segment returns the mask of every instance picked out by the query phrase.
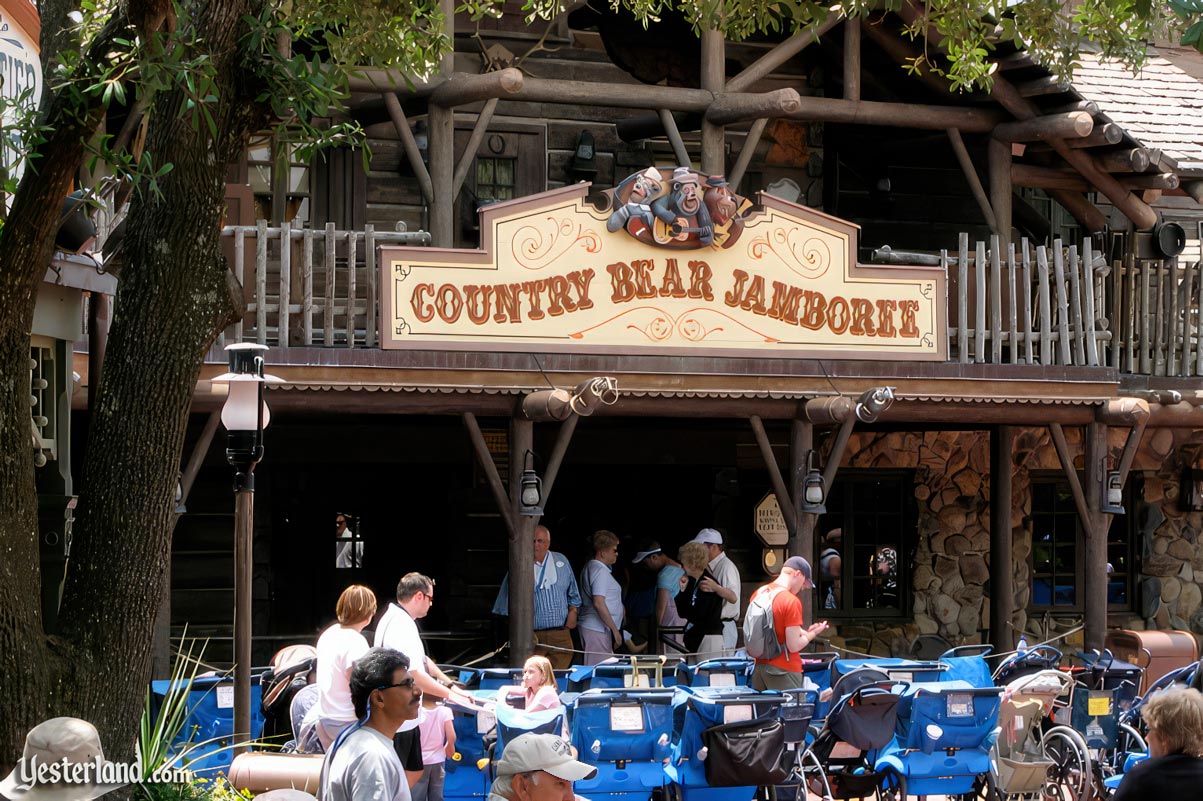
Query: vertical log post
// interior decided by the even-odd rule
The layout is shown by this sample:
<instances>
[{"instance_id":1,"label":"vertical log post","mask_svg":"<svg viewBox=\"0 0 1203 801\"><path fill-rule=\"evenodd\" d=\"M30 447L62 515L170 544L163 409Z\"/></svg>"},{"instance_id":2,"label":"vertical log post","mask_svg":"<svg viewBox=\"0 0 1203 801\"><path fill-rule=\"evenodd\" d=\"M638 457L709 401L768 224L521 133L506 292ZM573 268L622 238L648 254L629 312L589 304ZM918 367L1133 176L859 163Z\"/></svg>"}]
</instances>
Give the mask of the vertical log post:
<instances>
[{"instance_id":1,"label":"vertical log post","mask_svg":"<svg viewBox=\"0 0 1203 801\"><path fill-rule=\"evenodd\" d=\"M714 30L705 30L701 37L701 88L717 95L724 91L725 79L725 39L722 33ZM725 161L725 126L713 124L703 118L702 129L701 171L709 175L724 174L726 170Z\"/></svg>"},{"instance_id":2,"label":"vertical log post","mask_svg":"<svg viewBox=\"0 0 1203 801\"><path fill-rule=\"evenodd\" d=\"M995 231L1001 239L1004 250L1011 240L1012 230L1012 187L1011 174L1012 160L1010 143L991 138L988 141L988 165L990 189L990 206L993 210L996 224Z\"/></svg>"},{"instance_id":3,"label":"vertical log post","mask_svg":"<svg viewBox=\"0 0 1203 801\"><path fill-rule=\"evenodd\" d=\"M791 423L791 481L795 514L797 523L790 541L789 555L801 555L811 563L813 577L818 578L819 567L815 558L815 530L817 522L817 515L803 512L801 505L804 498L804 484L808 467L807 458L814 445L813 424L806 419L793 419ZM807 591L802 594L803 620L808 623L814 623L815 591Z\"/></svg>"},{"instance_id":4,"label":"vertical log post","mask_svg":"<svg viewBox=\"0 0 1203 801\"><path fill-rule=\"evenodd\" d=\"M850 17L845 19L843 27L844 31L844 50L843 71L844 99L854 101L860 101L861 42L861 31L859 21Z\"/></svg>"},{"instance_id":5,"label":"vertical log post","mask_svg":"<svg viewBox=\"0 0 1203 801\"><path fill-rule=\"evenodd\" d=\"M531 566L533 562L533 534L536 518L517 514L521 503L521 479L527 451L533 449L533 422L516 416L511 421L510 434L509 497L514 526L510 532L508 554L510 607L509 618L510 661L513 666L521 666L532 653L534 645L533 632L534 576Z\"/></svg>"},{"instance_id":6,"label":"vertical log post","mask_svg":"<svg viewBox=\"0 0 1203 801\"><path fill-rule=\"evenodd\" d=\"M1085 530L1085 576L1083 601L1085 612L1084 646L1088 649L1103 649L1107 624L1107 541L1112 516L1100 511L1107 475L1107 424L1091 422L1086 429L1084 476L1086 482L1085 498L1088 515L1082 522Z\"/></svg>"},{"instance_id":7,"label":"vertical log post","mask_svg":"<svg viewBox=\"0 0 1203 801\"><path fill-rule=\"evenodd\" d=\"M1012 453L1016 429L1011 426L996 426L991 430L990 445L991 472L990 481L990 608L990 639L996 654L1010 651L1014 645L1014 634L1011 627L1013 610L1012 519Z\"/></svg>"},{"instance_id":8,"label":"vertical log post","mask_svg":"<svg viewBox=\"0 0 1203 801\"><path fill-rule=\"evenodd\" d=\"M430 181L434 198L430 212L431 245L437 247L454 248L454 119L452 109L431 103L428 108L428 143ZM440 0L440 9L443 15L444 34L450 42L455 40L455 4L453 0ZM453 72L454 52L444 54L439 68L445 76ZM511 614L511 628L515 618Z\"/></svg>"}]
</instances>

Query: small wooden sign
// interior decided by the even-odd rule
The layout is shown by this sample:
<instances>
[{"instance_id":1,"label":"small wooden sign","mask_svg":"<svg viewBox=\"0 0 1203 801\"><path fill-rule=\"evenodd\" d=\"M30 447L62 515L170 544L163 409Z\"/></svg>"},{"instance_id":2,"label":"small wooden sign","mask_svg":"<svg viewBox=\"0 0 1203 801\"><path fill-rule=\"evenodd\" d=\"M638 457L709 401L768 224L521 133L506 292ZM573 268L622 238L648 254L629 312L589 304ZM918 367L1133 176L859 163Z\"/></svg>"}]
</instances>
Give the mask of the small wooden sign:
<instances>
[{"instance_id":1,"label":"small wooden sign","mask_svg":"<svg viewBox=\"0 0 1203 801\"><path fill-rule=\"evenodd\" d=\"M774 493L769 491L756 506L754 513L754 530L764 545L771 547L779 547L788 545L789 534L782 511Z\"/></svg>"}]
</instances>

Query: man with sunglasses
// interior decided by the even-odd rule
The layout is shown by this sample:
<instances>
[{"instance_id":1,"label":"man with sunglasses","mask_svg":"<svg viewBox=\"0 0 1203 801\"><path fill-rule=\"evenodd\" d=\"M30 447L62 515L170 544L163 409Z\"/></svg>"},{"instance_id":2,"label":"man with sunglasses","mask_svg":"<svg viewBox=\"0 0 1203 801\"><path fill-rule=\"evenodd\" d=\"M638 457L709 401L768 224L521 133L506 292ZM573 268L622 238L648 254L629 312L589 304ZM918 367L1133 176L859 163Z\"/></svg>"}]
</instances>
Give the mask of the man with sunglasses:
<instances>
[{"instance_id":1,"label":"man with sunglasses","mask_svg":"<svg viewBox=\"0 0 1203 801\"><path fill-rule=\"evenodd\" d=\"M471 704L470 698L455 686L450 678L427 656L416 621L427 616L434 602L435 583L432 578L412 571L402 577L397 587L395 603L391 603L377 625L372 645L397 650L409 658L410 672L421 694L428 694L467 706ZM421 777L424 767L419 736L417 716L411 720L405 721L395 734L394 743L398 755L405 769L411 786Z\"/></svg>"},{"instance_id":2,"label":"man with sunglasses","mask_svg":"<svg viewBox=\"0 0 1203 801\"><path fill-rule=\"evenodd\" d=\"M393 746L393 733L405 723L416 720L419 714L422 695L408 669L410 663L406 656L392 649L372 648L353 664L349 682L353 706L359 722L344 731L336 740L324 761L320 777L319 798L323 801L410 801L409 784Z\"/></svg>"}]
</instances>

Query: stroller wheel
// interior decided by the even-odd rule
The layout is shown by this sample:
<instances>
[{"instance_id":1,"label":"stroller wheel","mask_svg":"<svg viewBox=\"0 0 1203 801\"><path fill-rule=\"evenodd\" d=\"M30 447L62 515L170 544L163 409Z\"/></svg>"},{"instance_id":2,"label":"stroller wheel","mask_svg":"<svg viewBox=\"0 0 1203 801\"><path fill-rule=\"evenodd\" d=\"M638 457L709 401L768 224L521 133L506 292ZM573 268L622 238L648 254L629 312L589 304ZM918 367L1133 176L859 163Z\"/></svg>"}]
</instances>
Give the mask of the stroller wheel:
<instances>
[{"instance_id":1,"label":"stroller wheel","mask_svg":"<svg viewBox=\"0 0 1203 801\"><path fill-rule=\"evenodd\" d=\"M1090 801L1092 788L1092 767L1089 752L1083 738L1074 730L1065 726L1055 726L1047 731L1042 740L1042 747L1046 759L1053 763L1047 772L1042 795L1050 801Z\"/></svg>"}]
</instances>

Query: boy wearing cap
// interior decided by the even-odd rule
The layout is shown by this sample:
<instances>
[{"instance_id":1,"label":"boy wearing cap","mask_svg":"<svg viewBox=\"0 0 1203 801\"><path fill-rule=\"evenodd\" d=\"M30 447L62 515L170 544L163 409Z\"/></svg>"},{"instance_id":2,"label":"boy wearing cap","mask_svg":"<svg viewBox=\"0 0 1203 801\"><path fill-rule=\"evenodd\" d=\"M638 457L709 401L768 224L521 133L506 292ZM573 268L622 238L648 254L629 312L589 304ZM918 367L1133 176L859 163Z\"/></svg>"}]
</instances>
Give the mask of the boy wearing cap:
<instances>
[{"instance_id":1,"label":"boy wearing cap","mask_svg":"<svg viewBox=\"0 0 1203 801\"><path fill-rule=\"evenodd\" d=\"M733 655L738 643L738 631L736 622L740 615L740 601L742 586L738 569L724 551L724 542L722 534L713 528L703 528L692 541L706 545L710 556L708 569L718 580L718 584L708 578L704 578L699 584L700 591L716 593L723 601L722 613L723 645L725 655Z\"/></svg>"},{"instance_id":2,"label":"boy wearing cap","mask_svg":"<svg viewBox=\"0 0 1203 801\"><path fill-rule=\"evenodd\" d=\"M572 801L576 797L573 791L573 782L594 778L597 769L575 759L571 747L567 741L553 734L526 733L512 740L505 748L503 756L496 765L496 778L490 789L488 801Z\"/></svg>"},{"instance_id":3,"label":"boy wearing cap","mask_svg":"<svg viewBox=\"0 0 1203 801\"><path fill-rule=\"evenodd\" d=\"M802 603L798 595L803 589L813 586L811 567L804 557L794 556L786 560L777 578L772 582L757 589L750 600L754 600L763 593L772 593L771 600L774 630L783 652L771 660L757 659L752 677L752 685L757 691L799 689L803 687L804 677L800 654L828 625L826 620L804 628Z\"/></svg>"}]
</instances>

